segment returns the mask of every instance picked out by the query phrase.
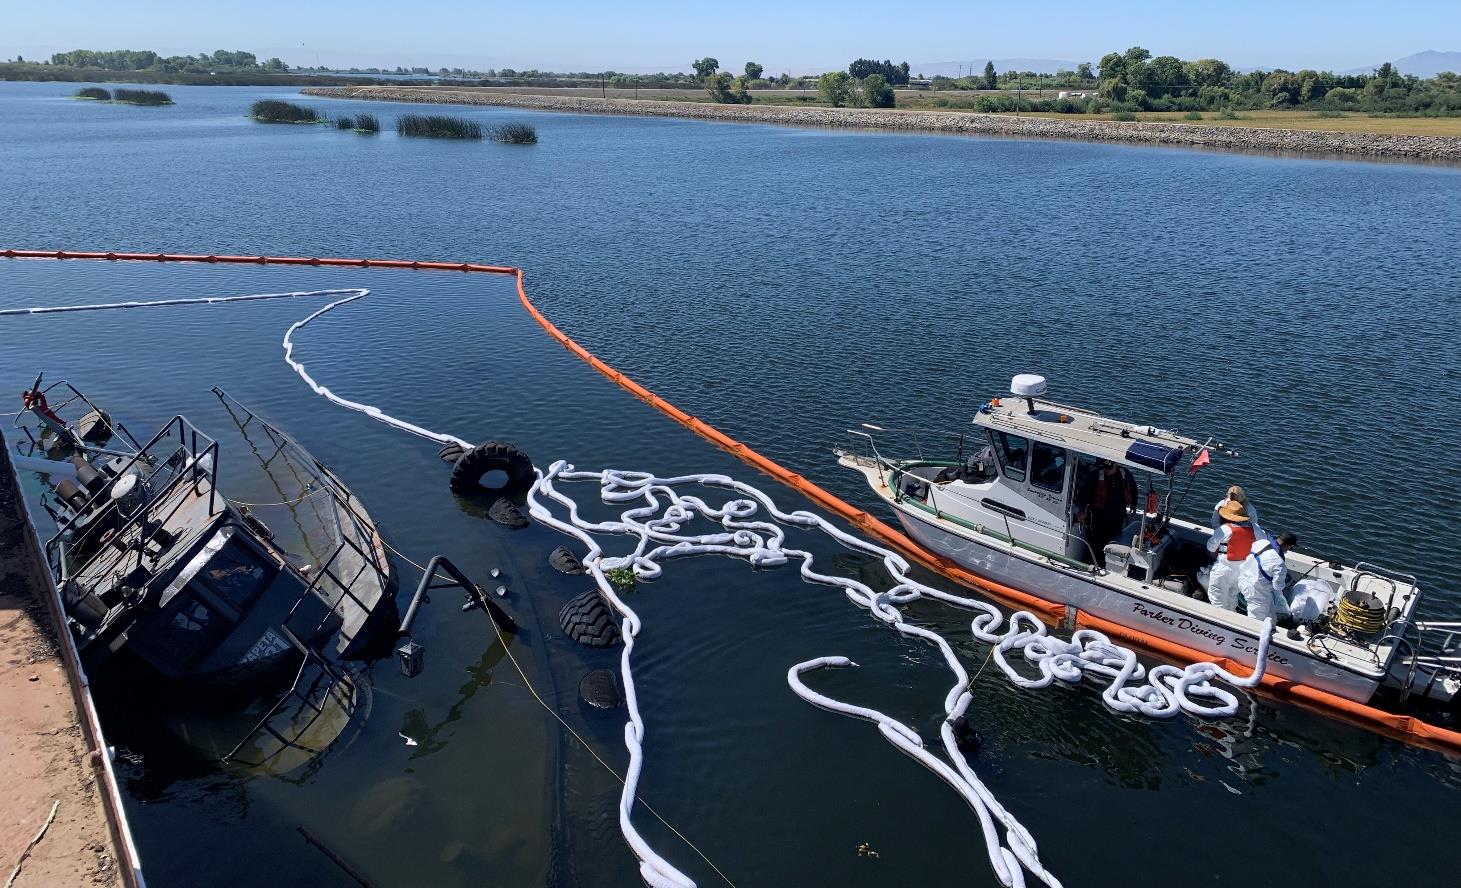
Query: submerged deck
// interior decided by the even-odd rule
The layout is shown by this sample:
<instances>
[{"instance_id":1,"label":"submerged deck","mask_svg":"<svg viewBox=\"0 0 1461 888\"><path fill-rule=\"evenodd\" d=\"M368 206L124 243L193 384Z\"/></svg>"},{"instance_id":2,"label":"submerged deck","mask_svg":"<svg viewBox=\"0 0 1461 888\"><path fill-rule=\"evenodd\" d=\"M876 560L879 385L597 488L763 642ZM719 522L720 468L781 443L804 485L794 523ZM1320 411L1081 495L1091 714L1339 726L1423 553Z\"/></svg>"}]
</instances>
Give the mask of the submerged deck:
<instances>
[{"instance_id":1,"label":"submerged deck","mask_svg":"<svg viewBox=\"0 0 1461 888\"><path fill-rule=\"evenodd\" d=\"M91 751L92 741L79 700L87 691L67 666L66 654L58 645L59 629L49 602L49 588L4 439L0 436L0 577L0 648L5 654L0 671L0 710L7 714L0 727L0 766L5 772L5 792L0 795L0 874L8 876L24 856L15 886L128 884L125 864L119 866L117 828L104 799L105 788ZM55 816L38 842L25 853L55 805Z\"/></svg>"}]
</instances>

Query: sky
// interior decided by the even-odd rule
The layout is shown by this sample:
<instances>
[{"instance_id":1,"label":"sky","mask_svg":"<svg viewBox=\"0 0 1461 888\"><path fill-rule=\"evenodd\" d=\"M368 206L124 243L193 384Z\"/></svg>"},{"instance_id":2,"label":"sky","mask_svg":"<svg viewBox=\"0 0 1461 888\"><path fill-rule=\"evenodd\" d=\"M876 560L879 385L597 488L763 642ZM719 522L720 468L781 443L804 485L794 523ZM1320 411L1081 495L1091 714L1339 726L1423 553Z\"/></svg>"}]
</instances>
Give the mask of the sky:
<instances>
[{"instance_id":1,"label":"sky","mask_svg":"<svg viewBox=\"0 0 1461 888\"><path fill-rule=\"evenodd\" d=\"M893 4L883 0L805 0L784 4L707 3L682 0L619 0L615 2L415 0L229 0L127 0L0 0L0 58L43 58L68 49L151 49L167 55L239 48L295 65L499 68L644 72L687 68L689 61L709 54L734 71L748 61L759 61L771 73L805 73L838 68L861 56L930 63L969 59L1037 58L1093 62L1107 52L1141 44L1156 55L1220 58L1235 66L1333 69L1371 66L1428 49L1461 51L1461 0L1407 0L1395 5L1345 0L1226 0L1220 3L1046 1L1025 5L979 0L931 0Z\"/></svg>"}]
</instances>

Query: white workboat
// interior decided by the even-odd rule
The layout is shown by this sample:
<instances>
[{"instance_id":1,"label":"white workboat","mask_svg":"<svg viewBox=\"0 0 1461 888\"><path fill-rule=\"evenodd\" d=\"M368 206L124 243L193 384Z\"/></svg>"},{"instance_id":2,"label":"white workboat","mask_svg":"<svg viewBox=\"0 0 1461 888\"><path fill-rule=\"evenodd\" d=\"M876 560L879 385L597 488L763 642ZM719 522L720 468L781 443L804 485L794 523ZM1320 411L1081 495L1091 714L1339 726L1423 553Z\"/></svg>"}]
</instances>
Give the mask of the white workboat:
<instances>
[{"instance_id":1,"label":"white workboat","mask_svg":"<svg viewBox=\"0 0 1461 888\"><path fill-rule=\"evenodd\" d=\"M841 465L859 471L918 543L993 581L1214 657L1250 662L1258 648L1260 621L1207 602L1200 578L1211 559L1205 546L1214 528L1171 515L1180 468L1228 452L1222 445L1188 438L1167 430L1128 423L1043 399L1047 386L1043 376L1016 375L1010 397L993 399L979 408L970 431L960 435L957 459L941 460L901 457L885 455L887 429L871 425L853 433L854 447L836 451ZM1288 550L1284 556L1289 575L1311 589L1332 591L1333 601L1317 615L1275 631L1268 656L1269 673L1361 703L1372 702L1384 689L1387 702L1402 703L1412 696L1453 703L1461 686L1461 623L1420 622L1413 618L1422 595L1415 577L1365 563L1343 564ZM1080 518L1090 479L1104 462L1113 463L1139 491L1111 543L1098 538L1096 551Z\"/></svg>"}]
</instances>

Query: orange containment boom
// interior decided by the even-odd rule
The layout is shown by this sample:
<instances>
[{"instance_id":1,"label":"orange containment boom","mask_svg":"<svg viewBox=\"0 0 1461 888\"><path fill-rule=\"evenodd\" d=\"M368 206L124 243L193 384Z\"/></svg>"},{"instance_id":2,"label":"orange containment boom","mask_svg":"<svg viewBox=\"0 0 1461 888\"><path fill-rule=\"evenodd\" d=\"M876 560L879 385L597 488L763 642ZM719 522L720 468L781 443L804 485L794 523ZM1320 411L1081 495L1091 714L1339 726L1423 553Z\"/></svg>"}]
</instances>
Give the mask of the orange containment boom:
<instances>
[{"instance_id":1,"label":"orange containment boom","mask_svg":"<svg viewBox=\"0 0 1461 888\"><path fill-rule=\"evenodd\" d=\"M1251 666L1225 658L1211 658L1200 652L989 580L927 549L898 530L695 417L688 414L589 352L557 327L530 301L521 269L509 266L408 260L16 250L0 250L0 258L222 263L237 264L434 270L513 275L521 304L539 325L568 350L633 395L705 439L797 491L827 511L841 517L853 527L893 547L915 561L1013 607L1030 611L1051 624L1063 624L1098 630L1119 641L1178 662L1211 661L1236 674L1251 674ZM1449 752L1461 752L1461 733L1415 717L1393 713L1265 673L1261 686L1263 692L1411 744Z\"/></svg>"}]
</instances>

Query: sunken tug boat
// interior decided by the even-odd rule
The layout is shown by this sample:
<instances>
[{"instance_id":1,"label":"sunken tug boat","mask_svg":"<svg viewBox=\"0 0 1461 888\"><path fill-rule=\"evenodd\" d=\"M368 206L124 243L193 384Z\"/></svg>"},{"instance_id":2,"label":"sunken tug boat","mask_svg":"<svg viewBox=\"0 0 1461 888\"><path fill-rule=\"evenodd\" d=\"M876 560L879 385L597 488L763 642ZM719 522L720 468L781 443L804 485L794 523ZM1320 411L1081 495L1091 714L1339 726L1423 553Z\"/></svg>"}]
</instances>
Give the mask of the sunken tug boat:
<instances>
[{"instance_id":1,"label":"sunken tug boat","mask_svg":"<svg viewBox=\"0 0 1461 888\"><path fill-rule=\"evenodd\" d=\"M887 455L877 436L897 434L874 424L852 431L853 446L836 451L840 465L860 473L912 537L927 548L1001 584L1207 655L1242 661L1256 653L1262 624L1254 617L1210 603L1205 596L1209 540L1217 529L1174 516L1178 471L1185 464L1192 473L1215 454L1236 455L1221 444L1184 437L1172 431L1122 421L1044 399L1047 381L1036 374L1014 376L1010 397L994 398L977 409L972 430L959 434L955 460L927 460L919 443L916 458ZM1351 565L1290 550L1282 553L1291 583L1284 593L1304 592L1305 604L1273 634L1267 665L1269 673L1363 704L1379 700L1393 705L1422 699L1455 707L1461 687L1461 622L1421 621L1415 615L1422 596L1416 577L1363 562ZM1108 542L1082 522L1091 479L1113 467L1136 496Z\"/></svg>"},{"instance_id":2,"label":"sunken tug boat","mask_svg":"<svg viewBox=\"0 0 1461 888\"><path fill-rule=\"evenodd\" d=\"M257 506L230 501L219 489L220 444L179 414L144 442L64 380L43 388L38 377L15 424L24 434L16 464L42 480L40 504L55 524L44 551L87 675L120 683L129 695L148 687L170 702L209 700L224 720L191 718L180 732L209 758L286 770L329 747L349 721L363 691L346 662L389 654L399 627L394 599L397 586L383 540L370 516L339 478L276 428L218 388L214 389L262 469L274 502ZM281 509L279 520L265 518L266 506Z\"/></svg>"}]
</instances>

